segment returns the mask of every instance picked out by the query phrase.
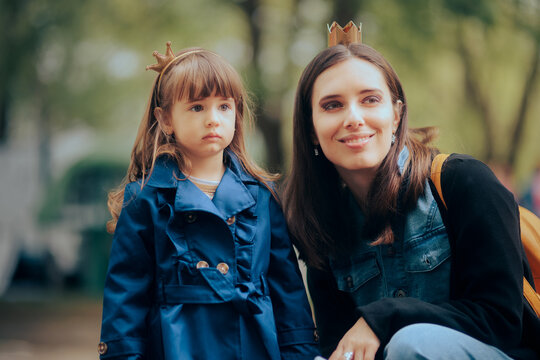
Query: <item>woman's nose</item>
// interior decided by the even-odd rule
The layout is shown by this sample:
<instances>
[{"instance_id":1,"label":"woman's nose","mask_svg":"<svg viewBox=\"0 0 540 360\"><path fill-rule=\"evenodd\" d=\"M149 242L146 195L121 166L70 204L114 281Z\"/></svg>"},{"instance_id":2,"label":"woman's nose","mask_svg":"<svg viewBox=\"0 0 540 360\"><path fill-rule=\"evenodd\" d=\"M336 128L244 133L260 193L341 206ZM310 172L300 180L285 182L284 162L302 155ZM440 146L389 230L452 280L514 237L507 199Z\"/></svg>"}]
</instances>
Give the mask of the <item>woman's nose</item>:
<instances>
[{"instance_id":1,"label":"woman's nose","mask_svg":"<svg viewBox=\"0 0 540 360\"><path fill-rule=\"evenodd\" d=\"M348 111L346 115L346 117L344 121L344 127L349 129L350 128L355 128L365 124L364 118L364 114L362 113L361 109L355 106L351 106Z\"/></svg>"}]
</instances>

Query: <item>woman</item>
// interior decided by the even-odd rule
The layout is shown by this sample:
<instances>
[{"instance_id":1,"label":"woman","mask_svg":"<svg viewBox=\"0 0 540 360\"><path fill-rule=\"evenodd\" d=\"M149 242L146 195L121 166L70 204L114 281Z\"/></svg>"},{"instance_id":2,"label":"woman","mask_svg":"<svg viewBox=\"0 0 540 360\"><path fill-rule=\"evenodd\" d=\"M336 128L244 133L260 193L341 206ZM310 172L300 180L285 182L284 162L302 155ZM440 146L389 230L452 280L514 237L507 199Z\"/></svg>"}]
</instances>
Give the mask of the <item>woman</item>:
<instances>
[{"instance_id":1,"label":"woman","mask_svg":"<svg viewBox=\"0 0 540 360\"><path fill-rule=\"evenodd\" d=\"M443 195L449 211L439 209L437 194L428 181L432 159L437 151L426 145L431 136L431 129L407 129L407 102L398 76L383 56L364 44L336 45L319 53L305 69L300 80L295 102L293 160L283 196L286 215L293 238L302 258L308 266L308 285L312 297L322 353L332 359L414 358L431 359L438 358L537 359L540 323L522 296L522 275L531 276L521 245L519 231L519 213L512 194L504 188L484 164L468 156L452 154L443 166L442 177Z\"/></svg>"}]
</instances>

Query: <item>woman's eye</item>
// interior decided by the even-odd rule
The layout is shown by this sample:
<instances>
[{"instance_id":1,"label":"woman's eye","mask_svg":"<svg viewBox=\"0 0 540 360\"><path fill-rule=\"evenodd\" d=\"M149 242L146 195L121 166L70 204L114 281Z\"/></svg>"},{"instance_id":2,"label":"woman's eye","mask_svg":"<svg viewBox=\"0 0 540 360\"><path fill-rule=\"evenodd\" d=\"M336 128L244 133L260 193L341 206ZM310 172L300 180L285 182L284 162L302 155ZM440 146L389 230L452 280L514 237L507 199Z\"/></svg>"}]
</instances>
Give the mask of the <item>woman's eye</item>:
<instances>
[{"instance_id":1,"label":"woman's eye","mask_svg":"<svg viewBox=\"0 0 540 360\"><path fill-rule=\"evenodd\" d=\"M198 104L197 105L193 105L190 109L190 111L199 112L203 110L203 106Z\"/></svg>"},{"instance_id":2,"label":"woman's eye","mask_svg":"<svg viewBox=\"0 0 540 360\"><path fill-rule=\"evenodd\" d=\"M322 105L322 108L324 111L328 111L343 107L341 103L336 101L331 101L333 102L326 103Z\"/></svg>"},{"instance_id":3,"label":"woman's eye","mask_svg":"<svg viewBox=\"0 0 540 360\"><path fill-rule=\"evenodd\" d=\"M380 101L379 97L375 96L367 96L363 101L363 103L369 104L373 104L381 102Z\"/></svg>"}]
</instances>

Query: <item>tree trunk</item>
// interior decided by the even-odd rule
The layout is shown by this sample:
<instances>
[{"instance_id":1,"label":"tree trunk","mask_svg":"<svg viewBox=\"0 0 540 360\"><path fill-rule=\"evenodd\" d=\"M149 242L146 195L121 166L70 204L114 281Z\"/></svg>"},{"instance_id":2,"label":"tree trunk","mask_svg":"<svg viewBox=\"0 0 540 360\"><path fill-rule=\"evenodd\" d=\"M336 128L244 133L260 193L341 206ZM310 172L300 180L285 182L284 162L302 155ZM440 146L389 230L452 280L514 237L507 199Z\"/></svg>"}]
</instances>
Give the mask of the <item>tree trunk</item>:
<instances>
[{"instance_id":1,"label":"tree trunk","mask_svg":"<svg viewBox=\"0 0 540 360\"><path fill-rule=\"evenodd\" d=\"M520 106L516 117L513 134L511 140L507 161L507 165L512 168L514 167L522 137L528 109L529 101L531 97L534 93L538 84L537 83L537 76L540 63L540 41L537 41L533 51L531 64L523 90Z\"/></svg>"},{"instance_id":2,"label":"tree trunk","mask_svg":"<svg viewBox=\"0 0 540 360\"><path fill-rule=\"evenodd\" d=\"M458 41L458 51L461 56L464 72L464 81L465 93L471 103L479 113L483 125L484 135L484 151L483 160L490 163L494 158L494 121L491 107L487 98L481 90L479 81L474 76L478 71L474 68L473 56L466 42L466 35L463 28L465 26L463 23L458 25L457 37Z\"/></svg>"}]
</instances>

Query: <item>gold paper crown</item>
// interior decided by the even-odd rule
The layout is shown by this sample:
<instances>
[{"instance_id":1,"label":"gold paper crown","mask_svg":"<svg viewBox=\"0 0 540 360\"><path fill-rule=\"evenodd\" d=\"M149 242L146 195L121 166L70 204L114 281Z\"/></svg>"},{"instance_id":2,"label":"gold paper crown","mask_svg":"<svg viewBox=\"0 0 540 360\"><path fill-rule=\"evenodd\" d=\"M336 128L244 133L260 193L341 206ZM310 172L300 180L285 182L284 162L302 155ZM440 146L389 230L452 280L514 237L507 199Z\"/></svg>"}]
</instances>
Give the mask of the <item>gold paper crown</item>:
<instances>
[{"instance_id":1,"label":"gold paper crown","mask_svg":"<svg viewBox=\"0 0 540 360\"><path fill-rule=\"evenodd\" d=\"M328 47L335 46L335 45L342 44L346 46L352 43L362 43L361 30L361 22L358 27L351 20L345 27L341 27L335 20L328 28Z\"/></svg>"},{"instance_id":2,"label":"gold paper crown","mask_svg":"<svg viewBox=\"0 0 540 360\"><path fill-rule=\"evenodd\" d=\"M176 60L183 57L193 53L202 52L202 49L197 49L185 52L175 57L174 52L173 53L171 46L171 41L168 41L166 44L167 49L165 55L161 54L157 51L153 51L153 56L157 59L157 64L150 65L146 66L146 70L153 70L159 73L159 77L157 87L158 92L159 92L162 76L168 67Z\"/></svg>"}]
</instances>

